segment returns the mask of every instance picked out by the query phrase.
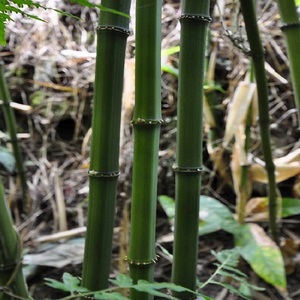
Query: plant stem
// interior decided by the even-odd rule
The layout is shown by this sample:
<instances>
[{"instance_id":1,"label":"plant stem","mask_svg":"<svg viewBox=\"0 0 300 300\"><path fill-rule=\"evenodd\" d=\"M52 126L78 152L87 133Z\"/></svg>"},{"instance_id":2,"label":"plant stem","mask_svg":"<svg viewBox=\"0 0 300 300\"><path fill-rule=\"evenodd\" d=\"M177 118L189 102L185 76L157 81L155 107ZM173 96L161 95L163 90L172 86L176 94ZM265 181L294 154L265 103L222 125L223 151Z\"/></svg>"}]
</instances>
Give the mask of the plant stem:
<instances>
[{"instance_id":1,"label":"plant stem","mask_svg":"<svg viewBox=\"0 0 300 300\"><path fill-rule=\"evenodd\" d=\"M269 224L273 240L278 244L279 242L279 237L277 219L277 205L275 173L275 168L272 157L269 127L269 110L268 93L267 82L264 64L264 52L260 38L254 4L253 0L240 0L242 12L243 13L246 30L251 50L251 55L253 63L257 86L258 96L259 124L260 125L262 149L265 162L265 166L268 176L268 187L269 209Z\"/></svg>"},{"instance_id":2,"label":"plant stem","mask_svg":"<svg viewBox=\"0 0 300 300\"><path fill-rule=\"evenodd\" d=\"M202 143L203 93L205 62L205 54L207 30L208 24L210 20L209 16L209 0L203 1L184 0L182 3L181 28L179 75L178 112L177 158L174 170L176 173L176 203L175 226L174 255L174 263L172 277L174 283L183 286L192 290L196 290L196 273L198 245L199 207L201 178L200 174L202 166ZM194 299L194 294L184 292L173 294L180 299Z\"/></svg>"},{"instance_id":3,"label":"plant stem","mask_svg":"<svg viewBox=\"0 0 300 300\"><path fill-rule=\"evenodd\" d=\"M101 10L100 15L99 25L97 29L97 52L95 78L95 91L93 107L92 137L91 144L90 164L89 199L88 219L84 260L82 285L91 290L100 290L108 287L108 279L110 271L112 244L114 221L116 192L119 164L119 149L120 123L123 83L124 65L126 42L128 34L129 18ZM128 14L130 7L130 0L104 0L100 3L106 7Z\"/></svg>"},{"instance_id":4,"label":"plant stem","mask_svg":"<svg viewBox=\"0 0 300 300\"><path fill-rule=\"evenodd\" d=\"M6 124L9 133L14 155L16 162L18 173L20 180L23 198L22 205L23 203L23 210L28 214L30 213L32 202L32 200L29 194L27 183L26 181L25 170L21 153L20 145L19 145L17 137L16 120L14 112L10 105L11 97L7 85L4 74L3 66L3 62L1 60L0 65L0 96L3 101L3 110Z\"/></svg>"},{"instance_id":5,"label":"plant stem","mask_svg":"<svg viewBox=\"0 0 300 300\"><path fill-rule=\"evenodd\" d=\"M0 300L5 300L16 299L11 296L11 294L19 296L28 299L27 287L23 276L22 267L22 253L21 244L18 235L13 226L13 222L10 213L9 209L6 204L2 182L0 180L0 250L0 286L4 290L0 290Z\"/></svg>"},{"instance_id":6,"label":"plant stem","mask_svg":"<svg viewBox=\"0 0 300 300\"><path fill-rule=\"evenodd\" d=\"M144 279L148 281L153 281L153 270L156 257L155 250L155 228L156 212L157 190L159 137L161 120L161 68L160 64L161 56L161 10L162 4L160 0L136 0L136 77L135 85L136 97L134 114L132 123L134 128L134 151L133 174L132 206L131 209L131 232L130 247L128 259L130 267L130 274L135 283L140 279ZM131 292L131 299L140 299L142 300L153 299L153 296L133 290Z\"/></svg>"},{"instance_id":7,"label":"plant stem","mask_svg":"<svg viewBox=\"0 0 300 300\"><path fill-rule=\"evenodd\" d=\"M278 5L280 14L283 24L282 29L286 38L287 50L288 55L290 64L289 66L291 74L291 78L293 83L295 102L298 109L298 114L300 117L300 60L299 56L300 42L300 26L299 17L296 10L295 0L277 0Z\"/></svg>"}]
</instances>

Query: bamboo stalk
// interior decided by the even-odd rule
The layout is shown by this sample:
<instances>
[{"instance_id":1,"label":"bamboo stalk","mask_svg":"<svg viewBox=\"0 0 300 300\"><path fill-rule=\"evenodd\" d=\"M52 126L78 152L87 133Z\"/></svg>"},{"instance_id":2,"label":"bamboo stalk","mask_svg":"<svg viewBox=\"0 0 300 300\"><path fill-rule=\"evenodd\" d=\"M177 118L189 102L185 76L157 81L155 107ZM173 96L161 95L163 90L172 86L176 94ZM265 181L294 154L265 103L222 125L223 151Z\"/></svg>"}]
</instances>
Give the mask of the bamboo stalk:
<instances>
[{"instance_id":1,"label":"bamboo stalk","mask_svg":"<svg viewBox=\"0 0 300 300\"><path fill-rule=\"evenodd\" d=\"M153 281L153 273L156 256L155 251L155 227L157 192L157 176L160 124L162 123L161 116L161 68L160 64L161 54L161 10L162 4L160 0L136 0L136 68L135 85L136 97L134 114L132 122L134 130L134 152L133 175L132 205L131 210L131 234L129 254L127 260L130 266L130 274L135 283L138 279L144 279L149 281ZM153 296L132 290L130 298L134 300L139 299L144 300L153 299Z\"/></svg>"},{"instance_id":2,"label":"bamboo stalk","mask_svg":"<svg viewBox=\"0 0 300 300\"><path fill-rule=\"evenodd\" d=\"M13 110L10 103L11 101L11 97L7 85L4 75L3 66L3 62L0 62L0 96L2 101L3 110L6 124L9 133L14 155L15 156L18 173L20 179L23 198L22 205L23 205L23 209L28 215L30 212L32 204L32 200L29 194L27 183L26 181L25 170L22 157L21 150L17 137L16 120Z\"/></svg>"},{"instance_id":3,"label":"bamboo stalk","mask_svg":"<svg viewBox=\"0 0 300 300\"><path fill-rule=\"evenodd\" d=\"M108 287L108 280L110 269L115 208L116 191L119 166L119 148L120 126L123 81L126 40L129 33L129 18L101 10L100 14L99 25L97 28L97 49L93 111L91 147L89 179L89 203L87 229L84 259L82 285L91 290L100 290ZM130 0L104 0L100 3L106 7L128 14L130 7Z\"/></svg>"},{"instance_id":4,"label":"bamboo stalk","mask_svg":"<svg viewBox=\"0 0 300 300\"><path fill-rule=\"evenodd\" d=\"M269 209L269 224L272 237L277 244L279 243L279 237L277 219L277 205L275 173L275 168L272 157L269 127L269 111L267 79L266 77L264 59L264 52L260 38L255 9L254 0L240 0L241 8L244 18L247 35L251 50L251 55L253 63L255 76L257 85L258 97L259 123L260 127L262 148L265 162L265 166L268 176L268 187Z\"/></svg>"},{"instance_id":5,"label":"bamboo stalk","mask_svg":"<svg viewBox=\"0 0 300 300\"><path fill-rule=\"evenodd\" d=\"M176 174L176 205L174 247L174 261L172 277L174 283L183 286L192 290L196 290L196 272L198 248L199 204L201 177L200 173L202 168L202 123L203 113L202 109L205 61L205 49L208 23L210 22L209 11L209 0L203 1L184 0L182 3L181 30L179 76L178 107L178 125L176 166L173 167ZM174 295L180 299L194 299L195 296L188 293L175 293Z\"/></svg>"},{"instance_id":6,"label":"bamboo stalk","mask_svg":"<svg viewBox=\"0 0 300 300\"><path fill-rule=\"evenodd\" d=\"M295 0L277 0L278 5L281 18L283 23L282 28L286 40L287 50L288 55L290 64L289 66L291 74L291 78L293 83L295 102L298 109L298 113L300 117L300 60L299 56L300 42L300 26L299 17L296 9Z\"/></svg>"},{"instance_id":7,"label":"bamboo stalk","mask_svg":"<svg viewBox=\"0 0 300 300\"><path fill-rule=\"evenodd\" d=\"M24 297L21 299L28 299L27 287L23 276L22 267L22 250L20 241L18 235L13 226L13 222L11 217L10 212L5 200L3 186L1 180L0 183L0 251L0 300L19 299L14 296Z\"/></svg>"}]
</instances>

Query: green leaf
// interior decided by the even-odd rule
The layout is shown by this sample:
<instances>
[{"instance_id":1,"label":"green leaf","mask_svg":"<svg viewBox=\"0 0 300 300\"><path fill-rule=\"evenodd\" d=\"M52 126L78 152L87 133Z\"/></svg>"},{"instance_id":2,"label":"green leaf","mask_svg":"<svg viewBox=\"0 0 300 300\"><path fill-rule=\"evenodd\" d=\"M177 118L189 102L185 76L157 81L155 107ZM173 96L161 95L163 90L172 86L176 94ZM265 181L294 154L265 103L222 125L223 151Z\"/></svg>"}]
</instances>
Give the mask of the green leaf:
<instances>
[{"instance_id":1,"label":"green leaf","mask_svg":"<svg viewBox=\"0 0 300 300\"><path fill-rule=\"evenodd\" d=\"M175 46L173 47L172 47L165 49L162 50L161 53L162 56L167 56L180 52L180 46Z\"/></svg>"},{"instance_id":2,"label":"green leaf","mask_svg":"<svg viewBox=\"0 0 300 300\"><path fill-rule=\"evenodd\" d=\"M300 6L300 0L295 0L295 2L296 6Z\"/></svg>"},{"instance_id":3,"label":"green leaf","mask_svg":"<svg viewBox=\"0 0 300 300\"><path fill-rule=\"evenodd\" d=\"M108 8L100 4L101 5L94 4L86 0L70 0L72 4L73 3L77 3L84 6L89 7L96 7L103 11L115 14L128 18L130 18L130 16L128 14L118 11L114 9Z\"/></svg>"},{"instance_id":4,"label":"green leaf","mask_svg":"<svg viewBox=\"0 0 300 300\"><path fill-rule=\"evenodd\" d=\"M45 284L48 286L53 288L56 289L63 291L69 292L69 290L68 286L67 286L63 283L59 281L49 278L45 278L43 279L47 282Z\"/></svg>"},{"instance_id":5,"label":"green leaf","mask_svg":"<svg viewBox=\"0 0 300 300\"><path fill-rule=\"evenodd\" d=\"M254 271L262 278L267 282L279 288L284 289L286 288L286 281L284 265L282 255L278 246L269 238L261 227L255 224L251 224L247 225L241 225L240 232L235 235L236 245L240 247L240 253L243 258L249 263Z\"/></svg>"},{"instance_id":6,"label":"green leaf","mask_svg":"<svg viewBox=\"0 0 300 300\"><path fill-rule=\"evenodd\" d=\"M162 65L161 69L162 71L173 75L177 77L178 77L179 73L179 70L178 69L171 66L167 64L163 64L165 65Z\"/></svg>"},{"instance_id":7,"label":"green leaf","mask_svg":"<svg viewBox=\"0 0 300 300\"><path fill-rule=\"evenodd\" d=\"M292 198L282 198L282 216L283 218L300 214L300 199Z\"/></svg>"},{"instance_id":8,"label":"green leaf","mask_svg":"<svg viewBox=\"0 0 300 300\"><path fill-rule=\"evenodd\" d=\"M117 292L111 292L113 293L106 292L104 293L95 293L92 297L98 300L98 299L107 300L130 300L130 298L126 297L121 294Z\"/></svg>"},{"instance_id":9,"label":"green leaf","mask_svg":"<svg viewBox=\"0 0 300 300\"><path fill-rule=\"evenodd\" d=\"M109 280L109 281L117 286L124 288L125 287L130 287L134 284L133 283L132 279L128 276L124 274L120 274L118 275L117 275L116 279L113 279Z\"/></svg>"},{"instance_id":10,"label":"green leaf","mask_svg":"<svg viewBox=\"0 0 300 300\"><path fill-rule=\"evenodd\" d=\"M0 147L0 165L2 165L9 173L13 173L15 171L16 165L15 157L14 156L10 151L3 147Z\"/></svg>"},{"instance_id":11,"label":"green leaf","mask_svg":"<svg viewBox=\"0 0 300 300\"><path fill-rule=\"evenodd\" d=\"M44 279L48 282L45 284L56 289L58 289L64 291L69 292L72 294L74 294L74 292L79 292L81 293L88 292L88 289L85 288L80 286L80 279L79 281L78 277L75 277L68 273L64 273L63 276L63 282L60 282L56 280L48 278L46 278Z\"/></svg>"},{"instance_id":12,"label":"green leaf","mask_svg":"<svg viewBox=\"0 0 300 300\"><path fill-rule=\"evenodd\" d=\"M231 212L226 206L215 199L207 196L200 196L200 214L199 231L199 235L202 235L214 232L222 229L232 234L238 231L240 226L238 222L233 218L233 214ZM163 195L158 197L159 202L164 210L170 222L174 222L175 212L175 201L170 197Z\"/></svg>"},{"instance_id":13,"label":"green leaf","mask_svg":"<svg viewBox=\"0 0 300 300\"><path fill-rule=\"evenodd\" d=\"M173 221L173 220L175 216L175 203L174 199L170 197L165 195L162 195L158 197L158 200L163 209L167 216L169 220L169 221Z\"/></svg>"},{"instance_id":14,"label":"green leaf","mask_svg":"<svg viewBox=\"0 0 300 300\"><path fill-rule=\"evenodd\" d=\"M244 299L251 300L252 298L253 297L248 297L250 296L244 294L238 289L229 284L221 282L212 281L211 283L217 285L221 286L227 289L228 289L228 291L232 294L237 295L243 298Z\"/></svg>"},{"instance_id":15,"label":"green leaf","mask_svg":"<svg viewBox=\"0 0 300 300\"><path fill-rule=\"evenodd\" d=\"M143 280L139 280L137 285L132 286L132 288L141 292L144 292L152 295L157 296L168 299L174 299L174 297L158 291L158 290L162 289L166 289L178 292L189 292L194 294L198 294L193 291L184 287L176 285L172 283L151 283L147 281Z\"/></svg>"},{"instance_id":16,"label":"green leaf","mask_svg":"<svg viewBox=\"0 0 300 300\"><path fill-rule=\"evenodd\" d=\"M233 215L229 209L223 204L217 200L211 197L201 195L200 200L200 214L199 231L199 235L202 235L214 232L222 229L223 230L233 234L239 231L239 224L233 217Z\"/></svg>"}]
</instances>

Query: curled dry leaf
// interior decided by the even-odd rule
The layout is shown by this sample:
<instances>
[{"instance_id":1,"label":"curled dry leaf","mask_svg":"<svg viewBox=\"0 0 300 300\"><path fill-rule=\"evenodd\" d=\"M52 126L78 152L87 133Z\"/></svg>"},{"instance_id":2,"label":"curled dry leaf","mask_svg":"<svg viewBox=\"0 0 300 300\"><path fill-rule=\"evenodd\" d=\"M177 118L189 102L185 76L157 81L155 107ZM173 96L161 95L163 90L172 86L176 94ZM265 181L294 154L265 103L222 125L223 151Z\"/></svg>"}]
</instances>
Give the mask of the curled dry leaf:
<instances>
[{"instance_id":1,"label":"curled dry leaf","mask_svg":"<svg viewBox=\"0 0 300 300\"><path fill-rule=\"evenodd\" d=\"M295 176L300 173L300 162L290 162L283 165L281 165L275 164L276 170L275 174L276 178L276 182L279 183L290 178ZM266 184L268 182L267 175L265 168L263 165L257 163L250 165L250 170L251 180Z\"/></svg>"},{"instance_id":2,"label":"curled dry leaf","mask_svg":"<svg viewBox=\"0 0 300 300\"><path fill-rule=\"evenodd\" d=\"M280 246L284 261L286 273L289 275L291 274L295 271L296 263L295 257L299 250L299 240L295 240L290 238L285 238L281 240Z\"/></svg>"},{"instance_id":3,"label":"curled dry leaf","mask_svg":"<svg viewBox=\"0 0 300 300\"><path fill-rule=\"evenodd\" d=\"M278 183L300 174L300 149L296 149L296 150L291 152L284 156L273 160L276 168L276 182ZM267 183L267 174L264 166L264 162L260 163L256 163L251 165L250 170L252 180L263 183Z\"/></svg>"},{"instance_id":4,"label":"curled dry leaf","mask_svg":"<svg viewBox=\"0 0 300 300\"><path fill-rule=\"evenodd\" d=\"M233 96L232 102L230 106L226 124L225 135L223 141L223 147L226 148L235 134L239 126L244 122L249 106L255 95L256 88L256 84L243 81L244 82L240 82Z\"/></svg>"}]
</instances>

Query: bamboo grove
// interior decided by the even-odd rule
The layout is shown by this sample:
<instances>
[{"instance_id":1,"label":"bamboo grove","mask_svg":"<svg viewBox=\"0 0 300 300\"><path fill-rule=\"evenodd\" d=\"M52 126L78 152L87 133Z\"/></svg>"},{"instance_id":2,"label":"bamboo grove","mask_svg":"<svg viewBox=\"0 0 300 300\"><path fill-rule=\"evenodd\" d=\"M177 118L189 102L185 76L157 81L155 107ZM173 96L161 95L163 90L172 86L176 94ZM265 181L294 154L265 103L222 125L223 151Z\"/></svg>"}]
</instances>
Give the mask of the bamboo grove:
<instances>
[{"instance_id":1,"label":"bamboo grove","mask_svg":"<svg viewBox=\"0 0 300 300\"><path fill-rule=\"evenodd\" d=\"M109 283L115 211L119 170L120 129L125 55L127 38L131 33L129 28L131 0L102 0L101 5L107 9L100 10L97 32L97 48L92 121L92 132L89 177L89 198L86 241L81 286L91 291L108 289ZM173 168L176 182L175 193L175 215L172 276L172 282L187 289L182 292L174 292L173 296L183 300L194 299L197 290L198 234L199 220L203 143L202 137L203 127L204 84L207 69L205 56L208 40L208 31L210 20L210 0L182 0L179 19L181 28L178 84L176 163ZM161 110L161 0L136 0L135 57L136 61L135 88L135 106L132 121L134 144L131 207L131 220L129 252L126 258L131 278L135 284L140 280L154 281L154 270L157 259L155 238L158 173L158 160L160 129L163 122ZM264 63L264 53L257 23L256 0L239 0L251 51L247 53L253 67L253 81L257 83L259 120L263 153L268 182L269 226L272 238L278 245L280 239L278 212L280 210L270 138L268 106L268 89ZM23 299L28 296L21 268L22 259L20 242L12 224L12 220L4 198L4 187L0 183L0 231L1 235L0 252L0 300L8 300L17 295ZM294 0L277 0L283 24L282 29L286 38L296 102L299 111L300 85L300 61L297 56L300 45L300 28ZM1 67L0 95L6 103L4 105L7 126L10 132L23 190L25 211L29 212L31 206L16 136L15 120L8 103L10 98ZM130 300L153 300L154 296L144 292L131 289ZM244 217L240 216L238 221L244 224Z\"/></svg>"}]
</instances>

